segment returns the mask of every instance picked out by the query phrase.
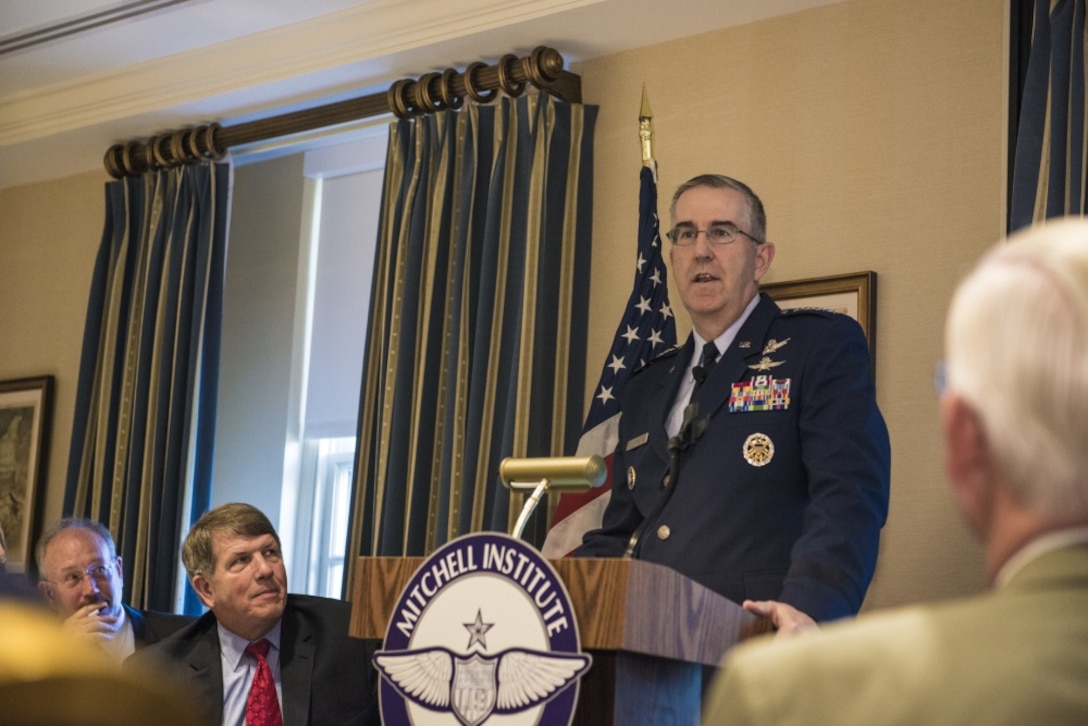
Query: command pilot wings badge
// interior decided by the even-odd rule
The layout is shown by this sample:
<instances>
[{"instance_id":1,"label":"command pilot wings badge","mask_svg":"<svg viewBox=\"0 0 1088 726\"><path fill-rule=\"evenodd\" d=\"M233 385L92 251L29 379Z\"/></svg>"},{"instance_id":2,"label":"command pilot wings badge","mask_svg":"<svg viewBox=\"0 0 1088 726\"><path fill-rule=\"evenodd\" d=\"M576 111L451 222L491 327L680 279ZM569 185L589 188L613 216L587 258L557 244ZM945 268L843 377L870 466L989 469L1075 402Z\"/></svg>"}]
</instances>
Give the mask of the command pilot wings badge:
<instances>
[{"instance_id":1,"label":"command pilot wings badge","mask_svg":"<svg viewBox=\"0 0 1088 726\"><path fill-rule=\"evenodd\" d=\"M372 659L381 678L379 698L383 724L442 724L476 726L494 721L505 724L571 724L577 699L579 679L590 668L592 657L581 652L573 608L561 579L547 561L530 545L501 533L483 533L458 537L434 553L418 569L398 600L382 648Z\"/></svg>"},{"instance_id":2,"label":"command pilot wings badge","mask_svg":"<svg viewBox=\"0 0 1088 726\"><path fill-rule=\"evenodd\" d=\"M754 364L749 364L748 368L761 372L765 372L783 364L786 361L772 361L769 356L763 356L760 361Z\"/></svg>"}]
</instances>

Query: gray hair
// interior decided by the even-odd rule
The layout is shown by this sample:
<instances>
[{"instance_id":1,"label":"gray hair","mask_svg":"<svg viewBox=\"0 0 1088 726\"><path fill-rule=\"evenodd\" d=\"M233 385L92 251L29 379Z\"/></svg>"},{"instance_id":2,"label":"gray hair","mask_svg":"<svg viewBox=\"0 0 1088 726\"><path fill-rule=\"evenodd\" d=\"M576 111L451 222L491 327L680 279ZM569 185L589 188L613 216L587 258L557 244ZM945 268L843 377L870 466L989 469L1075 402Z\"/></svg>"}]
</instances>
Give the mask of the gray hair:
<instances>
[{"instance_id":1,"label":"gray hair","mask_svg":"<svg viewBox=\"0 0 1088 726\"><path fill-rule=\"evenodd\" d=\"M742 182L727 176L718 174L704 174L695 177L680 185L674 193L670 206L670 218L675 222L675 211L677 202L682 194L696 187L708 187L718 189L730 189L740 192L746 199L749 216L750 234L760 243L766 242L767 223L763 203L750 187Z\"/></svg>"},{"instance_id":2,"label":"gray hair","mask_svg":"<svg viewBox=\"0 0 1088 726\"><path fill-rule=\"evenodd\" d=\"M46 552L50 543L63 531L69 529L82 529L91 531L102 539L107 545L110 558L115 560L117 556L115 540L109 530L102 524L95 520L83 518L64 518L49 527L38 540L35 551L35 556L38 568L43 578L46 574L44 564Z\"/></svg>"},{"instance_id":3,"label":"gray hair","mask_svg":"<svg viewBox=\"0 0 1088 726\"><path fill-rule=\"evenodd\" d=\"M198 574L208 577L215 571L216 563L212 540L216 534L225 533L247 537L254 537L269 534L273 536L279 548L281 544L275 528L263 512L251 505L243 503L229 503L210 510L202 515L193 526L186 537L182 551L183 563L190 578Z\"/></svg>"},{"instance_id":4,"label":"gray hair","mask_svg":"<svg viewBox=\"0 0 1088 726\"><path fill-rule=\"evenodd\" d=\"M987 254L957 289L948 315L945 337L946 361L949 388L964 397L978 412L1000 472L1020 504L1056 522L1088 517L1088 219L1075 217L1041 225L1016 234Z\"/></svg>"}]
</instances>

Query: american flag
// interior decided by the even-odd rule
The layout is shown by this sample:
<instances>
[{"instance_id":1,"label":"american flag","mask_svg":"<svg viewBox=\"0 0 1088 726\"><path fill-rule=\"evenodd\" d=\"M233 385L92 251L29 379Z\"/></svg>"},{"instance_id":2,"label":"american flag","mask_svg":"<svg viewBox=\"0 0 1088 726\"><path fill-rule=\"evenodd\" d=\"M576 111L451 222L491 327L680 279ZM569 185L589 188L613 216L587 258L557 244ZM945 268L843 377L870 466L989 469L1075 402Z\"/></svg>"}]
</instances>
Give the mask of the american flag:
<instances>
[{"instance_id":1,"label":"american flag","mask_svg":"<svg viewBox=\"0 0 1088 726\"><path fill-rule=\"evenodd\" d=\"M601 525L603 513L609 499L613 479L612 460L617 443L620 415L619 400L626 382L634 371L660 353L676 345L677 336L674 317L668 301L667 274L663 258L657 211L656 161L642 168L640 182L638 252L633 288L623 318L618 327L585 421L577 452L578 456L601 455L608 465L608 478L603 486L577 494L565 494L561 498L542 549L543 556L555 559L567 555L580 545L584 533Z\"/></svg>"}]
</instances>

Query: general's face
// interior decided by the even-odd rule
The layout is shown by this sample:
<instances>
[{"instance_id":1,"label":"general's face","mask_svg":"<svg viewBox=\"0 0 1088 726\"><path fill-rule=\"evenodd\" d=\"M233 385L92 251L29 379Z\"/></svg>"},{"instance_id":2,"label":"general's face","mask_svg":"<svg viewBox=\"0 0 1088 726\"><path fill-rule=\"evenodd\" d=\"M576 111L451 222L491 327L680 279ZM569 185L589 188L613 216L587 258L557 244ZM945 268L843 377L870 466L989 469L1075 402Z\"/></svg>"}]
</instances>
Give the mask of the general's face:
<instances>
[{"instance_id":1,"label":"general's face","mask_svg":"<svg viewBox=\"0 0 1088 726\"><path fill-rule=\"evenodd\" d=\"M212 547L215 558L215 569L211 576L198 574L193 577L193 586L205 605L214 611L218 621L232 632L249 640L254 640L266 634L281 618L286 604L287 582L285 567L279 545L271 534L249 537L227 533L216 533L212 539Z\"/></svg>"},{"instance_id":2,"label":"general's face","mask_svg":"<svg viewBox=\"0 0 1088 726\"><path fill-rule=\"evenodd\" d=\"M672 245L669 252L672 271L682 302L692 319L693 326L705 340L713 340L733 323L758 291L759 281L769 268L774 256L774 244L767 242L758 245L742 233L732 243L721 245L712 243L705 234L698 234L693 245L685 246ZM744 232L751 233L750 215L746 199L740 191L701 186L689 189L676 200L673 225L688 225L698 230L709 230L713 225L731 224Z\"/></svg>"},{"instance_id":3,"label":"general's face","mask_svg":"<svg viewBox=\"0 0 1088 726\"><path fill-rule=\"evenodd\" d=\"M120 616L123 587L121 558L111 558L108 543L92 530L72 527L60 531L49 543L44 554L41 590L55 611L66 619L85 605L104 603L99 615Z\"/></svg>"}]
</instances>

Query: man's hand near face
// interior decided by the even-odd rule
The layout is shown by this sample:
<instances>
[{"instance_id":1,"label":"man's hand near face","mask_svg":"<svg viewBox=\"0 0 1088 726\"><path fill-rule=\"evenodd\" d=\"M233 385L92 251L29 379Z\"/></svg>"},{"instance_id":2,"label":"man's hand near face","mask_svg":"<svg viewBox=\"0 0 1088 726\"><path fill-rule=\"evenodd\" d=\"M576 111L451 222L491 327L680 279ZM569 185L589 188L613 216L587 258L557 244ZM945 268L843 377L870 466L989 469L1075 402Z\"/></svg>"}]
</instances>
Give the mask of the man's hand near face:
<instances>
[{"instance_id":1,"label":"man's hand near face","mask_svg":"<svg viewBox=\"0 0 1088 726\"><path fill-rule=\"evenodd\" d=\"M107 640L115 635L119 625L119 617L101 613L109 604L105 602L95 602L81 607L77 610L63 622L63 629L69 633L92 642Z\"/></svg>"}]
</instances>

